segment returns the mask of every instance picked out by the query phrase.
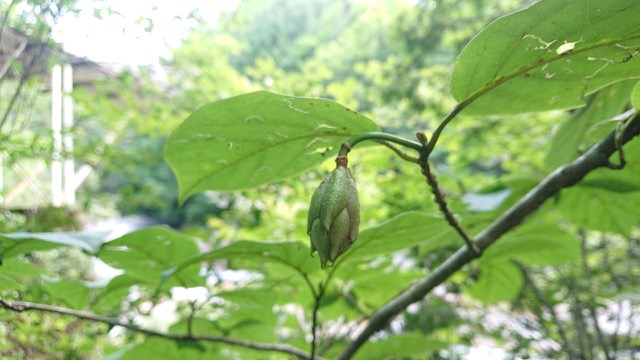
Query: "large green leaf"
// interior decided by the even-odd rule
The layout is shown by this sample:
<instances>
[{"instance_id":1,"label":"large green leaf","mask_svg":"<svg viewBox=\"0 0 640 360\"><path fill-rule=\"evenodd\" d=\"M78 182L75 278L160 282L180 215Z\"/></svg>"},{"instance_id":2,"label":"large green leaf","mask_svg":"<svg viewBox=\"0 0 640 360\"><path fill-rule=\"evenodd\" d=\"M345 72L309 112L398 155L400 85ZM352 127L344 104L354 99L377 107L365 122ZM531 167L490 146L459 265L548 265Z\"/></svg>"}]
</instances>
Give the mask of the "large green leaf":
<instances>
[{"instance_id":1,"label":"large green leaf","mask_svg":"<svg viewBox=\"0 0 640 360\"><path fill-rule=\"evenodd\" d=\"M284 296L276 289L272 287L250 288L245 287L232 291L219 292L216 296L225 300L225 311L221 318L216 319L219 326L229 332L242 323L247 323L247 320L274 325L277 319L272 307L278 303L286 303L291 301L290 296Z\"/></svg>"},{"instance_id":2,"label":"large green leaf","mask_svg":"<svg viewBox=\"0 0 640 360\"><path fill-rule=\"evenodd\" d=\"M525 264L544 265L557 264L577 259L580 255L580 245L576 238L560 229L555 225L546 223L537 223L524 226L511 233L507 234L495 244L487 249L479 260L480 272L480 279L467 289L472 296L487 304L512 299L518 292L523 282L521 271L512 261L516 260Z\"/></svg>"},{"instance_id":3,"label":"large green leaf","mask_svg":"<svg viewBox=\"0 0 640 360\"><path fill-rule=\"evenodd\" d=\"M124 270L126 275L150 284L160 284L162 270L172 267L200 252L194 239L184 234L165 227L156 226L136 231L104 244L98 255L100 259L112 267ZM193 286L202 285L198 267L191 267L172 279L173 281L164 285L185 286Z\"/></svg>"},{"instance_id":4,"label":"large green leaf","mask_svg":"<svg viewBox=\"0 0 640 360\"><path fill-rule=\"evenodd\" d=\"M234 190L254 187L295 175L323 161L336 153L341 143L354 135L379 129L373 122L364 116L329 100L291 97L263 91L259 91L208 104L196 111L181 125L174 132L166 142L164 152L166 160L175 172L179 185L180 199L184 200L187 196L206 190Z\"/></svg>"},{"instance_id":5,"label":"large green leaf","mask_svg":"<svg viewBox=\"0 0 640 360\"><path fill-rule=\"evenodd\" d=\"M526 264L547 265L557 264L577 259L580 253L580 245L577 239L569 233L561 230L553 224L546 223L528 224L506 235L496 243L485 251L480 261L481 266L485 266L490 267L491 262L504 259L514 259Z\"/></svg>"},{"instance_id":6,"label":"large green leaf","mask_svg":"<svg viewBox=\"0 0 640 360\"><path fill-rule=\"evenodd\" d=\"M255 241L238 241L226 246L212 250L187 259L173 267L168 267L163 273L164 279L168 280L176 276L181 276L185 269L189 269L206 261L212 261L224 259L229 259L243 263L241 268L248 268L252 262L254 266L258 265L262 267L266 264L275 264L285 268L293 274L295 272L306 274L316 271L320 268L319 264L310 255L310 248L300 242L294 241L275 242Z\"/></svg>"},{"instance_id":7,"label":"large green leaf","mask_svg":"<svg viewBox=\"0 0 640 360\"><path fill-rule=\"evenodd\" d=\"M612 179L611 183L603 183L591 181L580 183L569 189L563 190L560 194L559 208L568 220L577 225L592 230L617 233L629 236L634 225L640 224L640 191L633 191L638 183L629 183L619 179Z\"/></svg>"},{"instance_id":8,"label":"large green leaf","mask_svg":"<svg viewBox=\"0 0 640 360\"><path fill-rule=\"evenodd\" d=\"M456 239L453 231L446 221L441 217L419 212L408 212L399 215L385 222L362 231L349 251L342 256L338 261L345 262L386 254L415 246L419 244L423 244L432 248L436 248Z\"/></svg>"},{"instance_id":9,"label":"large green leaf","mask_svg":"<svg viewBox=\"0 0 640 360\"><path fill-rule=\"evenodd\" d=\"M585 1L543 0L528 8L496 20L476 36L462 51L455 64L451 84L453 97L460 102L476 99L464 110L470 114L501 114L575 108L584 105L585 96L617 81L640 77L640 61L638 55L640 32L640 2L631 0Z\"/></svg>"},{"instance_id":10,"label":"large green leaf","mask_svg":"<svg viewBox=\"0 0 640 360\"><path fill-rule=\"evenodd\" d=\"M53 233L12 233L0 235L0 258L6 258L35 251L43 251L52 249L61 246L73 246L78 247L91 254L96 254L109 234L108 232L63 232Z\"/></svg>"},{"instance_id":11,"label":"large green leaf","mask_svg":"<svg viewBox=\"0 0 640 360\"><path fill-rule=\"evenodd\" d=\"M63 279L47 279L42 285L52 299L56 302L63 304L67 307L75 309L83 309L89 302L89 288L84 284L78 281Z\"/></svg>"}]
</instances>

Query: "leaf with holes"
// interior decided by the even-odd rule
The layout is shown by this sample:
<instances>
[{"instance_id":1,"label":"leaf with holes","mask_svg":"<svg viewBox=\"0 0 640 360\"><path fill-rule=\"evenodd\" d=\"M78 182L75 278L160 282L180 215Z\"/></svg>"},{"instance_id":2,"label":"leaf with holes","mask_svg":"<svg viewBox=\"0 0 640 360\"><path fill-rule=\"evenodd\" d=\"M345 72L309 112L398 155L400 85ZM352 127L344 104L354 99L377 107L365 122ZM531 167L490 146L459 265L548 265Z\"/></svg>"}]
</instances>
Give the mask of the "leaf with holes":
<instances>
[{"instance_id":1,"label":"leaf with holes","mask_svg":"<svg viewBox=\"0 0 640 360\"><path fill-rule=\"evenodd\" d=\"M452 94L459 102L470 102L464 113L482 115L515 113L574 108L584 106L586 96L610 84L627 79L640 78L640 28L637 21L640 17L640 2L627 0L587 1L544 0L536 3L528 8L496 20L470 41L460 54L455 64L451 82Z\"/></svg>"},{"instance_id":2,"label":"leaf with holes","mask_svg":"<svg viewBox=\"0 0 640 360\"><path fill-rule=\"evenodd\" d=\"M193 113L167 140L164 150L165 159L172 168L178 180L181 201L193 194L207 190L218 190L225 191L250 188L289 177L312 167L337 153L340 145L349 138L361 133L379 130L378 126L366 117L329 100L291 97L263 91L259 91L208 104Z\"/></svg>"}]
</instances>

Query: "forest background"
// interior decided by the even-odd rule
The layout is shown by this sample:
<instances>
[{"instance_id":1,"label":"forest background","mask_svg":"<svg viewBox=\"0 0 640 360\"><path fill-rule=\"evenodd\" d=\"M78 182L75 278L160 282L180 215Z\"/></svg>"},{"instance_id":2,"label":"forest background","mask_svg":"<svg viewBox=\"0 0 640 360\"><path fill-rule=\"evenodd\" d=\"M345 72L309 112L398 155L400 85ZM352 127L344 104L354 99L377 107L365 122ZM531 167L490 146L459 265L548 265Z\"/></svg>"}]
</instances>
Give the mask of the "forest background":
<instances>
[{"instance_id":1,"label":"forest background","mask_svg":"<svg viewBox=\"0 0 640 360\"><path fill-rule=\"evenodd\" d=\"M78 204L70 208L45 207L29 214L2 208L0 233L13 233L81 230L83 223L119 215L143 215L197 240L201 252L244 241L308 241L305 225L311 193L333 166L333 153L319 168L255 189L228 192L208 191L193 195L180 204L177 181L163 156L163 147L170 133L203 104L258 90L297 96L331 99L374 120L386 132L414 139L416 130L430 133L456 104L449 89L454 60L474 35L499 17L535 3L523 0L471 0L407 1L391 0L245 0L210 23L195 9L188 17L194 25L158 68L124 69L117 77L74 92L76 124L74 128L76 163L92 165L94 172L78 192ZM357 355L365 358L460 359L485 346L495 348L496 358L634 358L640 343L639 295L640 255L638 162L637 140L628 154L629 165L614 180L604 175L548 204L516 232L504 254L473 262L391 322ZM155 291L121 277L121 285L94 272L96 258L76 247L25 250L0 266L0 297L8 301L26 301L95 312L143 328L172 333L191 328L190 320L202 311L216 325L196 323L195 328L256 343L286 343L308 352L308 342L317 343L321 355L333 359L366 319L392 296L434 269L462 245L443 221L416 227L411 217L442 216L421 174L386 148L371 146L350 155L361 198L362 229L382 229L395 235L421 239L399 252L372 251L377 258L339 275L338 291L317 302L322 320L318 323L308 294L290 303L284 300L304 286L296 282L278 291L264 284L260 271L245 263L214 262L206 285L187 291L180 287ZM478 231L557 167L570 161L613 128L608 120L630 108L630 95L638 79L620 81L589 97L586 108L479 117L461 115L448 129L430 160L452 208L461 215L469 232ZM104 359L152 358L160 351L165 358L208 358L212 353L231 358L290 358L303 355L220 342L181 341L45 311L21 311L0 310L0 356L7 359ZM52 145L48 128L48 99L39 91L39 80L35 75L23 86L22 107L9 108L7 97L1 99L9 120L2 122L2 150L8 163L50 156ZM51 36L57 18L78 12L75 1L2 1L3 24L55 46ZM105 22L121 16L99 0L92 11ZM138 18L139 27L154 32L152 19ZM3 78L1 91L11 92L17 84ZM512 240L542 239L530 246ZM243 318L236 307L257 317ZM109 265L118 266L116 254Z\"/></svg>"}]
</instances>

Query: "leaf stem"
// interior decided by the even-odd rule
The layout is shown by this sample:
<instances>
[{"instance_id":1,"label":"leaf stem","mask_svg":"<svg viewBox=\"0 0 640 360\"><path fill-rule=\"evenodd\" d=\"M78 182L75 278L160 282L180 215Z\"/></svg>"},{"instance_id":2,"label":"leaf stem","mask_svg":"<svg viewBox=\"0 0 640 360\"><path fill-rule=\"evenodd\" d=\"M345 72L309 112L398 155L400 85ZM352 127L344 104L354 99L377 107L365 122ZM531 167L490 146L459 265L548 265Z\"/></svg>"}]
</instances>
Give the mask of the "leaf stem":
<instances>
[{"instance_id":1,"label":"leaf stem","mask_svg":"<svg viewBox=\"0 0 640 360\"><path fill-rule=\"evenodd\" d=\"M411 162L415 163L419 163L419 159L415 157L409 155L400 149L390 143L386 141L379 141L377 142L385 146L394 152L402 159Z\"/></svg>"},{"instance_id":2,"label":"leaf stem","mask_svg":"<svg viewBox=\"0 0 640 360\"><path fill-rule=\"evenodd\" d=\"M417 151L421 151L422 147L420 143L404 138L394 135L382 132L367 132L355 136L346 141L342 146L339 152L339 156L345 156L354 146L363 141L368 140L372 140L380 142L383 141L383 142L394 143L398 145L410 148Z\"/></svg>"}]
</instances>

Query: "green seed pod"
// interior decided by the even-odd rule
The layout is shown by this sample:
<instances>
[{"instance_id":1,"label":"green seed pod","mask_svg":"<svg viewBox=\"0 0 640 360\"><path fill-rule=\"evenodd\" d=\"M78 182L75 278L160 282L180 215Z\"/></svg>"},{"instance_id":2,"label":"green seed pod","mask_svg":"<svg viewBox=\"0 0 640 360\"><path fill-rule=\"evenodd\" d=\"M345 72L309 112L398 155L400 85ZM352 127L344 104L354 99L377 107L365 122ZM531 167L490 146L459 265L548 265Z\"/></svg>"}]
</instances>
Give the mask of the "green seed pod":
<instances>
[{"instance_id":1,"label":"green seed pod","mask_svg":"<svg viewBox=\"0 0 640 360\"><path fill-rule=\"evenodd\" d=\"M336 167L319 186L312 196L308 219L307 232L311 240L311 255L317 250L320 257L322 269L326 268L327 264L332 265L339 256L347 250L357 238L360 220L358 195L355 181L347 164L347 156L339 156L336 160Z\"/></svg>"}]
</instances>

